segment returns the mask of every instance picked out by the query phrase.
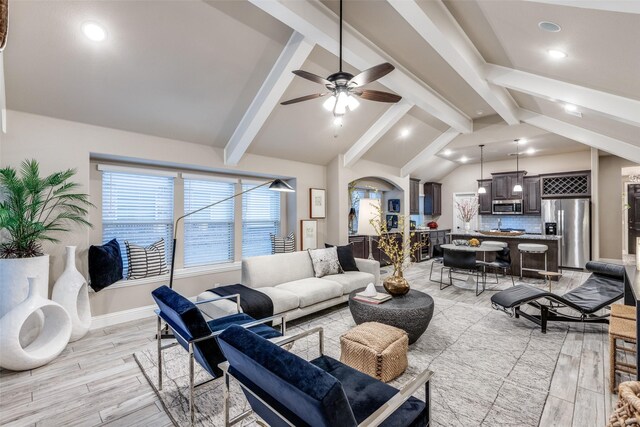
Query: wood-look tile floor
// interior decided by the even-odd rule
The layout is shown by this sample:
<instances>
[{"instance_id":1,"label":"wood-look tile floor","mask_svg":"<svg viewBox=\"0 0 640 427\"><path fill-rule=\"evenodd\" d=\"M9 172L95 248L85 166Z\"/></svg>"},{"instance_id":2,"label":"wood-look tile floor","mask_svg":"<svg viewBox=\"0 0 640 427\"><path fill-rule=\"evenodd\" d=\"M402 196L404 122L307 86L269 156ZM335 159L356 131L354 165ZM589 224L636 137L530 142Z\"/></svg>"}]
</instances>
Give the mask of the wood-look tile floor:
<instances>
[{"instance_id":1,"label":"wood-look tile floor","mask_svg":"<svg viewBox=\"0 0 640 427\"><path fill-rule=\"evenodd\" d=\"M160 402L142 374L132 356L133 352L155 345L155 320L150 318L93 331L79 341L70 344L58 358L44 367L24 372L0 371L0 425L5 426L162 426L171 425L171 421L164 412ZM610 394L608 374L609 364L606 325L572 324L556 367L548 399L540 422L540 426L603 426L617 396ZM474 292L451 287L440 291L435 283L428 290L434 296L489 307L492 292L488 291L476 298ZM554 291L561 294L579 285L589 276L585 273L565 271L561 281L554 285ZM428 272L428 262L418 266Z\"/></svg>"}]
</instances>

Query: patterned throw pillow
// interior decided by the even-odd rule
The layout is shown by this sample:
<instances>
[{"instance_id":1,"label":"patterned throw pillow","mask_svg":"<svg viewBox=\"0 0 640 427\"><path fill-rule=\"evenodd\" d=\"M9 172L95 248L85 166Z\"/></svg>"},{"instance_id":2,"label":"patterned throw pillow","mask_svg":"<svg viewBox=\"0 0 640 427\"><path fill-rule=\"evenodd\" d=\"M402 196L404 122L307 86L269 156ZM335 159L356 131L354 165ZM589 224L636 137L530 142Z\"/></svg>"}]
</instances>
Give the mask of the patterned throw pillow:
<instances>
[{"instance_id":1,"label":"patterned throw pillow","mask_svg":"<svg viewBox=\"0 0 640 427\"><path fill-rule=\"evenodd\" d=\"M137 279L155 276L168 273L165 257L165 246L164 239L161 239L156 242L146 247L139 246L125 241L128 260L128 279Z\"/></svg>"},{"instance_id":2,"label":"patterned throw pillow","mask_svg":"<svg viewBox=\"0 0 640 427\"><path fill-rule=\"evenodd\" d=\"M277 237L273 234L270 234L272 246L272 254L294 252L295 248L295 239L294 232L290 232L286 237Z\"/></svg>"},{"instance_id":3,"label":"patterned throw pillow","mask_svg":"<svg viewBox=\"0 0 640 427\"><path fill-rule=\"evenodd\" d=\"M311 258L315 274L315 277L319 278L328 275L344 273L340 265L336 247L330 247L332 248L320 249L309 249L308 252Z\"/></svg>"}]
</instances>

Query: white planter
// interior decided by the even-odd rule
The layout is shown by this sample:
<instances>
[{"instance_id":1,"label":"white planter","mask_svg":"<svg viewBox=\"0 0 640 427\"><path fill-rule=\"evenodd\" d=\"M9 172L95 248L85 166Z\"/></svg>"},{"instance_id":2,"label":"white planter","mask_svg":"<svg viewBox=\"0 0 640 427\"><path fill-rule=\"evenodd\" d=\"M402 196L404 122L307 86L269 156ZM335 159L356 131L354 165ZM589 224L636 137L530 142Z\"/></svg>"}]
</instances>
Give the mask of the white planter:
<instances>
[{"instance_id":1,"label":"white planter","mask_svg":"<svg viewBox=\"0 0 640 427\"><path fill-rule=\"evenodd\" d=\"M7 259L0 259L0 318L4 317L7 313L26 299L29 293L29 286L28 277L32 277L37 278L37 293L47 299L48 293L49 271L49 254L37 257L29 258ZM35 312L25 323L20 333L20 341L23 346L29 345L38 335L42 329L43 321L43 316L42 312Z\"/></svg>"},{"instance_id":2,"label":"white planter","mask_svg":"<svg viewBox=\"0 0 640 427\"><path fill-rule=\"evenodd\" d=\"M39 290L42 286L42 279L29 278L29 292L27 298L0 319L0 367L17 371L33 369L48 363L60 354L66 346L71 334L71 321L68 314L60 305L41 296ZM26 322L37 312L42 314L44 322L40 332L29 345L22 345L20 341L21 332Z\"/></svg>"},{"instance_id":3,"label":"white planter","mask_svg":"<svg viewBox=\"0 0 640 427\"><path fill-rule=\"evenodd\" d=\"M89 330L91 323L91 316L89 299L88 294L87 282L80 272L76 269L75 256L76 246L66 246L66 266L64 272L57 280L53 288L52 299L63 307L70 316L72 327L70 342L76 341L84 336Z\"/></svg>"}]
</instances>

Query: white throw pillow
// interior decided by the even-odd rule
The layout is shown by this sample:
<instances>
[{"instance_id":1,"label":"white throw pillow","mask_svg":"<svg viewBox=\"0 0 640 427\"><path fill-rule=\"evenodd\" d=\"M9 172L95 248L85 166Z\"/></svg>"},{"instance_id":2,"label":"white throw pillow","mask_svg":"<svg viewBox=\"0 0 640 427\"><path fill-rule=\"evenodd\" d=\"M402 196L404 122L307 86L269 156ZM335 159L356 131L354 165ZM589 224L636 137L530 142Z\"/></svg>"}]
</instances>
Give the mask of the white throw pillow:
<instances>
[{"instance_id":1,"label":"white throw pillow","mask_svg":"<svg viewBox=\"0 0 640 427\"><path fill-rule=\"evenodd\" d=\"M311 258L315 274L315 277L319 278L328 275L344 273L340 265L336 247L329 247L331 248L319 249L309 249L308 252Z\"/></svg>"},{"instance_id":2,"label":"white throw pillow","mask_svg":"<svg viewBox=\"0 0 640 427\"><path fill-rule=\"evenodd\" d=\"M128 272L127 279L137 279L155 276L168 273L165 257L165 246L164 239L161 239L146 247L133 244L127 241L125 243L128 261Z\"/></svg>"}]
</instances>

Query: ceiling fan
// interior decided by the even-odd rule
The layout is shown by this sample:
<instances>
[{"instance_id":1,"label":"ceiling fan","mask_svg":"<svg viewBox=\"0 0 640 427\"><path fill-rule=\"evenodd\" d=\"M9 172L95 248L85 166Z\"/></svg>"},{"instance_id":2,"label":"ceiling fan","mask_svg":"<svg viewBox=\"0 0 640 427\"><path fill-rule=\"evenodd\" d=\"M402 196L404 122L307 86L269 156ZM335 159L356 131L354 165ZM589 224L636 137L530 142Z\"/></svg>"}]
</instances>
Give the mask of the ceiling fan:
<instances>
[{"instance_id":1,"label":"ceiling fan","mask_svg":"<svg viewBox=\"0 0 640 427\"><path fill-rule=\"evenodd\" d=\"M296 70L292 71L295 75L323 85L329 90L326 92L308 95L281 102L281 105L287 105L331 95L322 106L329 111L337 118L343 117L347 110L352 111L360 105L356 97L372 101L394 103L400 101L402 97L391 93L374 90L362 89L363 86L381 78L396 68L389 63L383 63L363 71L356 76L342 70L343 63L342 54L342 35L343 31L342 0L340 0L340 26L339 71L325 78L303 70Z\"/></svg>"}]
</instances>

